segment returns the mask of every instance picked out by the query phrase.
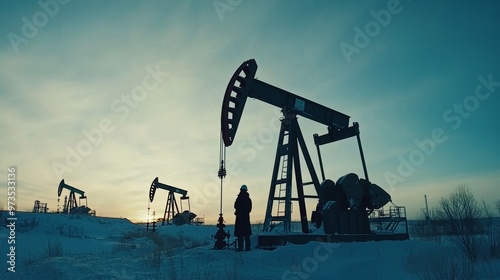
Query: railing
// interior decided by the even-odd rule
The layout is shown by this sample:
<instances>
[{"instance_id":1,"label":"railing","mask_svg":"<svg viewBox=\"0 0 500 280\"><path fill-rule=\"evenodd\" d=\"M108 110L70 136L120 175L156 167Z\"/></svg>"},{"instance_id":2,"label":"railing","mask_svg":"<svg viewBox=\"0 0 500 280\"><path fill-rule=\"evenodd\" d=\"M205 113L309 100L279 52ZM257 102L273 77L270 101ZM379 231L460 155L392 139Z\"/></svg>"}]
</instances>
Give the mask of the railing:
<instances>
[{"instance_id":1,"label":"railing","mask_svg":"<svg viewBox=\"0 0 500 280\"><path fill-rule=\"evenodd\" d=\"M192 223L196 225L200 225L204 224L205 220L204 222L204 217L195 217L197 218L193 219Z\"/></svg>"},{"instance_id":2,"label":"railing","mask_svg":"<svg viewBox=\"0 0 500 280\"><path fill-rule=\"evenodd\" d=\"M372 230L380 232L390 232L394 233L398 229L401 224L404 225L404 233L408 233L408 227L406 213L406 206L390 206L389 210L383 209L374 210L369 217L370 223L372 226Z\"/></svg>"}]
</instances>

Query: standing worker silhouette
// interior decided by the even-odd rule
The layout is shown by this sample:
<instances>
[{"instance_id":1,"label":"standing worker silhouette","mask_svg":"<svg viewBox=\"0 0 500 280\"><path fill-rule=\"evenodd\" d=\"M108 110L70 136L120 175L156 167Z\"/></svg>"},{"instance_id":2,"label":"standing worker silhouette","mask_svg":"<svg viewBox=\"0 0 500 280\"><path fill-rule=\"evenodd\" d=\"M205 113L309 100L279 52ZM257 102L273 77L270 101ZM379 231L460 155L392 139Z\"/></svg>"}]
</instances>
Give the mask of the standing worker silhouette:
<instances>
[{"instance_id":1,"label":"standing worker silhouette","mask_svg":"<svg viewBox=\"0 0 500 280\"><path fill-rule=\"evenodd\" d=\"M240 189L240 192L234 204L236 218L234 234L237 238L238 251L243 251L243 241L245 241L245 250L250 252L250 238L251 232L250 217L250 213L252 209L252 202L249 196L247 186L243 184Z\"/></svg>"}]
</instances>

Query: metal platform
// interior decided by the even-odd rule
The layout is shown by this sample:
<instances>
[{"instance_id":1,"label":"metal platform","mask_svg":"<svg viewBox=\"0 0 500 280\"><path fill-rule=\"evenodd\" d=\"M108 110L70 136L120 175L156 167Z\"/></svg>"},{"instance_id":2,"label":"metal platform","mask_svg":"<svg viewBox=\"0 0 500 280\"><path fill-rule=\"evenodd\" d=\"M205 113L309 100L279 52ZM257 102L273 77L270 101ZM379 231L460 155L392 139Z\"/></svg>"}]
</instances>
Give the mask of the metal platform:
<instances>
[{"instance_id":1,"label":"metal platform","mask_svg":"<svg viewBox=\"0 0 500 280\"><path fill-rule=\"evenodd\" d=\"M258 244L260 248L267 249L273 249L288 244L304 244L313 241L334 243L349 242L356 242L379 241L387 240L394 241L409 240L407 219L406 218L406 208L403 206L390 206L388 210L380 209L373 212L369 215L369 220L372 233L366 234L336 234L314 233L307 234L301 233L278 234L268 233L264 233L258 237Z\"/></svg>"},{"instance_id":2,"label":"metal platform","mask_svg":"<svg viewBox=\"0 0 500 280\"><path fill-rule=\"evenodd\" d=\"M295 234L291 234L283 235L260 235L258 238L258 247L265 249L273 249L288 244L305 244L311 241L326 242L332 243L337 242L356 242L379 241L387 240L394 241L409 240L409 235L405 233L370 234Z\"/></svg>"}]
</instances>

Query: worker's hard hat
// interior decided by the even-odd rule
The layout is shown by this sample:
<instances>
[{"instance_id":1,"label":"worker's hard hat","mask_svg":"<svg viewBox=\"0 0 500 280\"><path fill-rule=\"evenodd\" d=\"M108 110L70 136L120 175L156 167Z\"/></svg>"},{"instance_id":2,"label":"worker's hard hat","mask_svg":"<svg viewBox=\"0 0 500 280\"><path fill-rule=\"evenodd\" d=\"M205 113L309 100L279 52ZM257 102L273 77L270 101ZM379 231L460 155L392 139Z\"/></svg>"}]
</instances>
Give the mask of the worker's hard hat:
<instances>
[{"instance_id":1,"label":"worker's hard hat","mask_svg":"<svg viewBox=\"0 0 500 280\"><path fill-rule=\"evenodd\" d=\"M240 190L245 191L247 191L247 186L246 185L242 185L240 189Z\"/></svg>"}]
</instances>

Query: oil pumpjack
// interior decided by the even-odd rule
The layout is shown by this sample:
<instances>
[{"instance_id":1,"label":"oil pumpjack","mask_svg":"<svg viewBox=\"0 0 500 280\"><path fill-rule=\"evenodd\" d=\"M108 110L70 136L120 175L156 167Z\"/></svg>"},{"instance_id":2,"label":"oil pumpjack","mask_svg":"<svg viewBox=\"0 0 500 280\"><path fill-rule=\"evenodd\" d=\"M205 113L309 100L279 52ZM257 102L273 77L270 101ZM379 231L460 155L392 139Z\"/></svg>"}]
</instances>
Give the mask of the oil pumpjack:
<instances>
[{"instance_id":1,"label":"oil pumpjack","mask_svg":"<svg viewBox=\"0 0 500 280\"><path fill-rule=\"evenodd\" d=\"M69 214L88 214L95 215L94 211L90 213L88 212L91 210L87 205L87 197L85 196L85 192L79 189L72 186L66 184L63 178L58 187L58 202L64 188L70 191L69 197L65 195L65 199L62 213ZM79 194L80 196L77 203L76 195L74 194ZM81 201L84 200L85 204Z\"/></svg>"},{"instance_id":2,"label":"oil pumpjack","mask_svg":"<svg viewBox=\"0 0 500 280\"><path fill-rule=\"evenodd\" d=\"M263 232L270 232L276 223L282 223L285 235L291 232L292 201L298 202L301 227L302 232L307 234L311 232L308 222L305 199L316 199L318 203L316 209L312 214L313 223L318 227L323 224L326 234L372 234L368 218L374 210L382 207L391 201L391 197L383 189L369 181L368 175L360 138L359 125L355 122L349 127L349 116L307 99L256 79L257 62L252 59L242 63L230 80L224 95L221 117L221 131L224 147L231 146L235 138L247 98L252 98L280 108L283 114L279 135L263 228ZM326 178L319 146L356 136L365 178L363 179L352 173L345 175L335 182ZM321 183L318 177L297 120L299 116L327 126L327 133L321 136L314 134L314 140L319 158L322 177ZM299 147L311 179L310 183L303 181ZM312 184L316 195L306 195L303 188ZM391 235L390 239L408 239L407 234L395 237ZM406 222L406 209L399 207L398 214L404 209L404 221ZM294 182L296 196L292 197L292 186ZM276 204L278 210L273 216L273 208ZM380 235L366 240L379 239ZM264 234L259 237L259 244ZM292 181L295 174L295 182Z\"/></svg>"},{"instance_id":3,"label":"oil pumpjack","mask_svg":"<svg viewBox=\"0 0 500 280\"><path fill-rule=\"evenodd\" d=\"M169 224L173 224L177 225L188 224L197 216L190 211L190 206L189 197L186 190L166 184L160 183L158 177L156 177L151 184L149 192L149 201L153 202L155 195L157 189L163 189L168 191L168 195L162 222L162 225ZM179 205L176 200L175 193L181 194L180 201L181 199L181 209L179 212ZM182 201L188 200L188 210L183 211L182 206Z\"/></svg>"}]
</instances>

